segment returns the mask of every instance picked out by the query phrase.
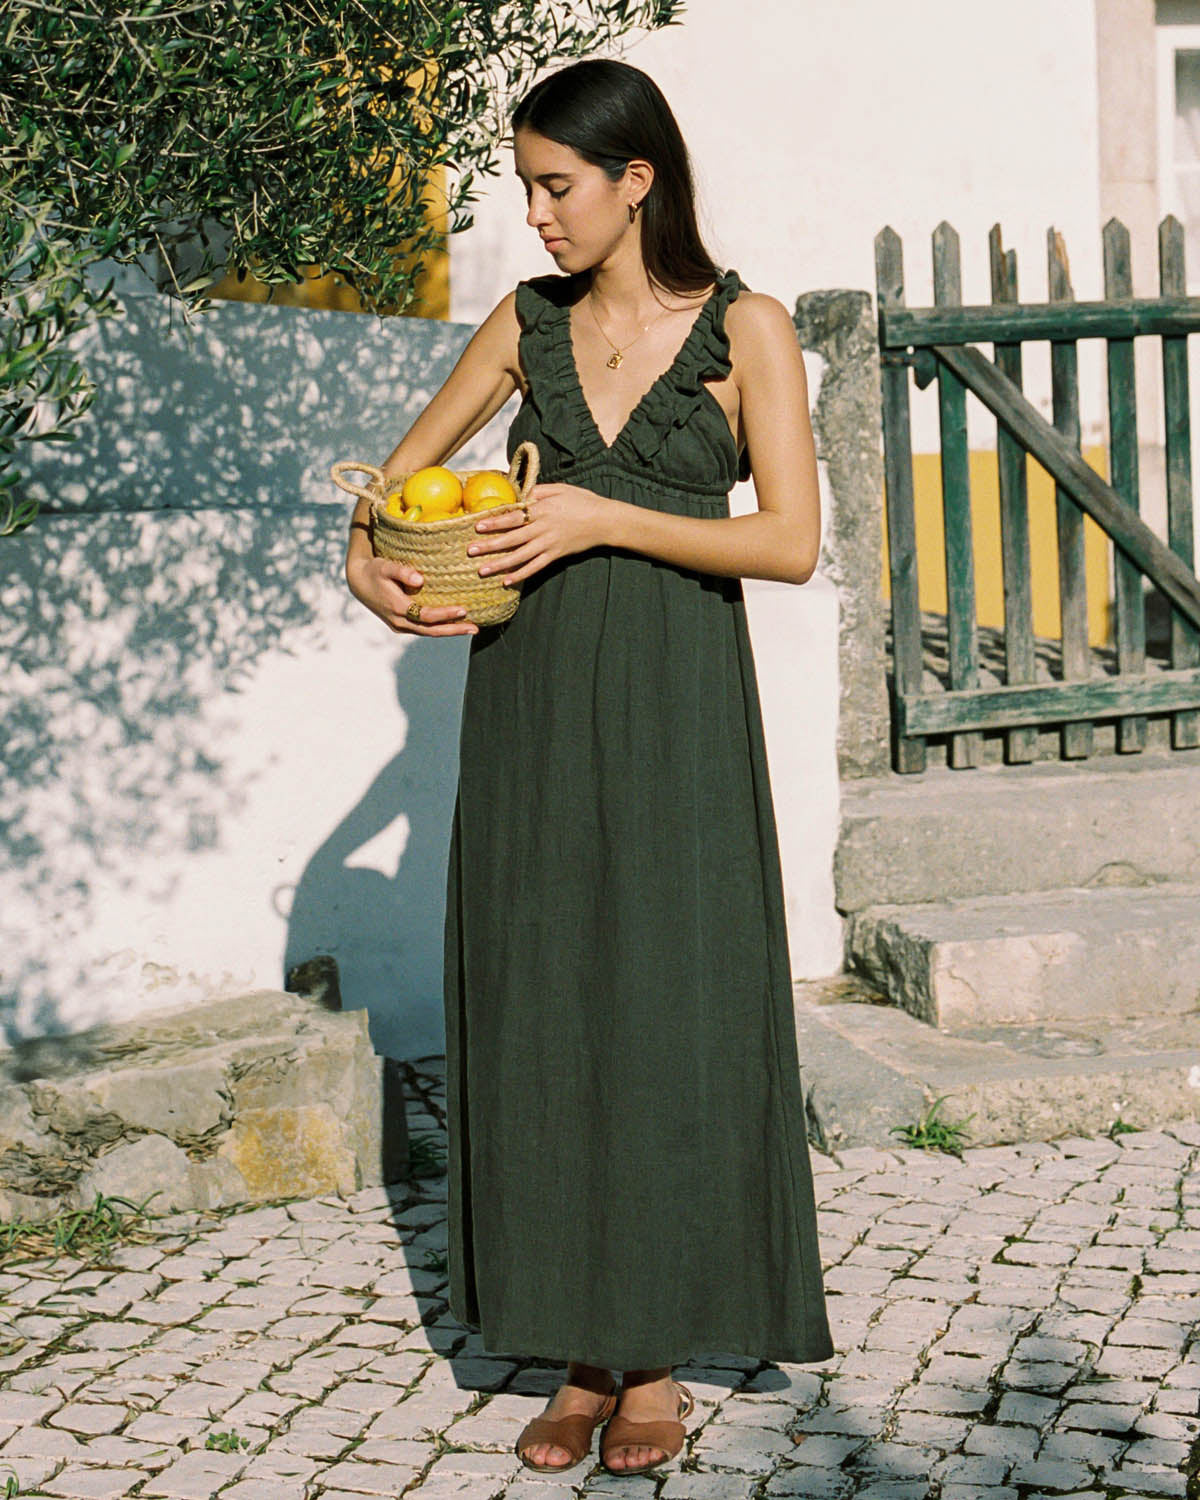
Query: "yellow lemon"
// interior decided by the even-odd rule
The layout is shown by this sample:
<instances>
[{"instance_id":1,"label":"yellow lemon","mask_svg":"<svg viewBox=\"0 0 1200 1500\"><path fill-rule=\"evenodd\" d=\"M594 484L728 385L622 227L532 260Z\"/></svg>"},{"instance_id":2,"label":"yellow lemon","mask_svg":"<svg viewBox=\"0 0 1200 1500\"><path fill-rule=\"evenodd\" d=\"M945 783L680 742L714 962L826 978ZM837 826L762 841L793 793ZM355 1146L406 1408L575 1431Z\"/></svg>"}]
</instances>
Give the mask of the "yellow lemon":
<instances>
[{"instance_id":1,"label":"yellow lemon","mask_svg":"<svg viewBox=\"0 0 1200 1500\"><path fill-rule=\"evenodd\" d=\"M516 503L518 497L515 488L505 475L496 471L486 471L469 476L463 487L463 509L468 512L476 512L489 508Z\"/></svg>"},{"instance_id":2,"label":"yellow lemon","mask_svg":"<svg viewBox=\"0 0 1200 1500\"><path fill-rule=\"evenodd\" d=\"M432 466L413 472L405 482L402 493L406 512L417 506L421 509L420 520L431 521L445 518L460 512L462 500L462 484L453 472L441 466ZM407 513L406 519L417 519Z\"/></svg>"},{"instance_id":3,"label":"yellow lemon","mask_svg":"<svg viewBox=\"0 0 1200 1500\"><path fill-rule=\"evenodd\" d=\"M404 504L401 492L397 490L387 496L385 504L385 510L388 515L398 518L402 517L404 513Z\"/></svg>"}]
</instances>

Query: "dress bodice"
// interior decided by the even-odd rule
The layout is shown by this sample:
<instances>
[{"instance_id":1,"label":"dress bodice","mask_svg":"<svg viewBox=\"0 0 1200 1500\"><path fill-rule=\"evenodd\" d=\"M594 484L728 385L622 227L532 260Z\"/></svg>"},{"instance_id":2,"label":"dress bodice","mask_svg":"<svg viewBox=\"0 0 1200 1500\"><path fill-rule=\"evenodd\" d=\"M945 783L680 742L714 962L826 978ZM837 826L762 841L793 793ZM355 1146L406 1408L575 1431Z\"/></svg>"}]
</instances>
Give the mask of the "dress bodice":
<instances>
[{"instance_id":1,"label":"dress bodice","mask_svg":"<svg viewBox=\"0 0 1200 1500\"><path fill-rule=\"evenodd\" d=\"M606 445L584 396L572 345L570 309L582 293L581 277L548 275L523 282L517 287L516 306L521 327L520 352L528 389L508 434L510 456L520 441L533 441L540 450L543 479L582 485L669 509L674 496L683 501L726 497L737 478L746 476L726 416L707 383L728 377L731 367L724 313L744 288L736 272L726 271L698 315L671 364L641 397L613 442Z\"/></svg>"}]
</instances>

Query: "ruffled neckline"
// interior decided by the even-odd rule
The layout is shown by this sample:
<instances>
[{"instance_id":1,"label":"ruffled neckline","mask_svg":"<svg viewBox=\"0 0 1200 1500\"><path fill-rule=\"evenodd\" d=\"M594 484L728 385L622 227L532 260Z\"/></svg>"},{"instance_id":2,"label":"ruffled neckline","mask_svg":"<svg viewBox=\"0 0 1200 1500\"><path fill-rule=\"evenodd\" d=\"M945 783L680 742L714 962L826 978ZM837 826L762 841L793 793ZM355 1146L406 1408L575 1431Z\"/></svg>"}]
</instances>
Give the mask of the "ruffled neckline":
<instances>
[{"instance_id":1,"label":"ruffled neckline","mask_svg":"<svg viewBox=\"0 0 1200 1500\"><path fill-rule=\"evenodd\" d=\"M565 455L608 457L629 449L644 463L653 458L671 430L687 425L700 406L711 403L733 450L737 449L724 416L705 384L708 380L727 377L731 368L728 337L724 326L726 309L745 287L735 271L721 274L671 362L639 399L611 443L605 442L584 395L571 338L570 314L577 278L550 276L519 284L518 305L524 337L536 339L539 345L539 372L544 377L535 382L530 364L530 395L538 410L543 431Z\"/></svg>"}]
</instances>

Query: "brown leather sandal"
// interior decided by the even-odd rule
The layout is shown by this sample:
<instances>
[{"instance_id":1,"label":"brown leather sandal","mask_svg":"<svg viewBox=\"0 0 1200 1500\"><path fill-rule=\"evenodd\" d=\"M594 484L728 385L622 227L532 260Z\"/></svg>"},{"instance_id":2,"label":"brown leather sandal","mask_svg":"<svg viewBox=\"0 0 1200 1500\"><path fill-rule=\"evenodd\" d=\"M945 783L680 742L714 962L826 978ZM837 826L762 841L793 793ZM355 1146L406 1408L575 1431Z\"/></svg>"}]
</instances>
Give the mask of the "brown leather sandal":
<instances>
[{"instance_id":1,"label":"brown leather sandal","mask_svg":"<svg viewBox=\"0 0 1200 1500\"><path fill-rule=\"evenodd\" d=\"M515 1445L515 1450L524 1466L532 1471L545 1473L566 1471L584 1461L590 1453L594 1430L610 1417L616 1406L615 1389L606 1399L600 1411L594 1419L578 1412L555 1420L541 1415L531 1420L522 1431ZM535 1464L526 1457L523 1451L539 1443L547 1443L564 1449L572 1456L566 1464Z\"/></svg>"},{"instance_id":2,"label":"brown leather sandal","mask_svg":"<svg viewBox=\"0 0 1200 1500\"><path fill-rule=\"evenodd\" d=\"M660 1420L645 1422L636 1422L615 1414L602 1434L600 1455L603 1465L609 1472L617 1475L636 1474L650 1471L670 1461L680 1452L686 1435L683 1420L694 1408L694 1401L689 1389L677 1382L673 1382L678 1393L679 1421ZM615 1450L640 1446L662 1449L664 1456L645 1465L611 1468L607 1459Z\"/></svg>"}]
</instances>

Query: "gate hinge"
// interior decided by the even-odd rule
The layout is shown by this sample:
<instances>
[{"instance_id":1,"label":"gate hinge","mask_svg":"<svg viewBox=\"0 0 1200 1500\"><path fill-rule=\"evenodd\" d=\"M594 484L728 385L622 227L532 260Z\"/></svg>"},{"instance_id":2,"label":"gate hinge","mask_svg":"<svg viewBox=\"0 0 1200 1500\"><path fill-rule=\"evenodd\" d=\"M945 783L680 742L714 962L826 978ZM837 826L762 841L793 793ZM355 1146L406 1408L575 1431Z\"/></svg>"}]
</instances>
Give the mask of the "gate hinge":
<instances>
[{"instance_id":1,"label":"gate hinge","mask_svg":"<svg viewBox=\"0 0 1200 1500\"><path fill-rule=\"evenodd\" d=\"M881 351L881 366L886 367L909 366L913 369L915 381L919 389L924 389L936 378L937 368L937 360L931 349L925 348L891 349Z\"/></svg>"}]
</instances>

